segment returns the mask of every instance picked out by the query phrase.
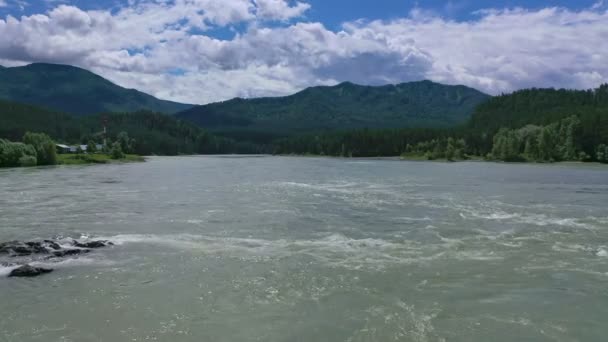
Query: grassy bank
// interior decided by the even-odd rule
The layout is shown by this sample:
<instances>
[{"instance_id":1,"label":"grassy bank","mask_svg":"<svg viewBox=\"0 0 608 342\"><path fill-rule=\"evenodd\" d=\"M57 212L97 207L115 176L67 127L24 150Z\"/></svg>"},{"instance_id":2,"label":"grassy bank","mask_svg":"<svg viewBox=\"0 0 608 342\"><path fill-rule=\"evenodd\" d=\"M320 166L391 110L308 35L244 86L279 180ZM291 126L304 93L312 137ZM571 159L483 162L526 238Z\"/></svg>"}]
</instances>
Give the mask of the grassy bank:
<instances>
[{"instance_id":1,"label":"grassy bank","mask_svg":"<svg viewBox=\"0 0 608 342\"><path fill-rule=\"evenodd\" d=\"M125 159L112 159L109 155L105 154L60 154L57 156L58 164L63 165L75 165L98 164L116 163L125 162L141 162L146 161L144 157L137 155L125 155Z\"/></svg>"}]
</instances>

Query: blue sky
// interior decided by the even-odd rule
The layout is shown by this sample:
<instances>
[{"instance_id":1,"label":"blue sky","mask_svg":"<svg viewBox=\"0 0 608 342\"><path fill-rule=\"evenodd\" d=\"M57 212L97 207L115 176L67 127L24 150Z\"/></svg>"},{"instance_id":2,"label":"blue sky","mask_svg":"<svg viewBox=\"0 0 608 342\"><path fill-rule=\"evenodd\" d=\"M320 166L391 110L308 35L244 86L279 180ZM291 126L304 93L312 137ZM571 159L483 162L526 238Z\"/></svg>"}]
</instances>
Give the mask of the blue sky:
<instances>
[{"instance_id":1,"label":"blue sky","mask_svg":"<svg viewBox=\"0 0 608 342\"><path fill-rule=\"evenodd\" d=\"M407 16L413 8L418 8L433 11L443 16L456 20L465 20L474 18L477 10L490 8L513 8L518 7L532 9L538 9L551 6L556 6L574 9L581 9L588 8L596 4L599 0L559 0L555 1L529 0L424 0L417 1L411 0L310 0L311 9L305 16L308 20L321 22L330 28L336 28L344 22L363 18L368 19L392 19ZM0 7L0 13L3 17L8 14L15 16L28 15L44 12L62 3L73 5L85 10L110 9L128 5L129 0L4 0L9 6Z\"/></svg>"},{"instance_id":2,"label":"blue sky","mask_svg":"<svg viewBox=\"0 0 608 342\"><path fill-rule=\"evenodd\" d=\"M417 7L434 10L457 19L466 19L476 10L488 8L508 8L519 7L533 9L555 6L565 7L573 9L581 9L590 7L599 1L595 0L558 0L554 1L532 0L422 0L418 1L408 0L312 0L307 2L312 5L312 10L306 16L311 19L333 24L360 18L385 19L407 15L411 9ZM105 9L128 5L129 0L16 0L5 0L9 5L0 9L1 14L26 15L43 12L61 3L74 5L84 10Z\"/></svg>"},{"instance_id":3,"label":"blue sky","mask_svg":"<svg viewBox=\"0 0 608 342\"><path fill-rule=\"evenodd\" d=\"M605 43L608 32L608 0L504 0L500 1L480 0L213 0L0 0L0 65L15 66L36 62L71 64L91 70L123 86L139 89L159 97L183 102L204 103L237 97L271 96L289 94L309 86L333 84L344 81L375 85L428 79L449 84L463 84L494 94L530 87L591 88L608 81L608 48Z\"/></svg>"}]
</instances>

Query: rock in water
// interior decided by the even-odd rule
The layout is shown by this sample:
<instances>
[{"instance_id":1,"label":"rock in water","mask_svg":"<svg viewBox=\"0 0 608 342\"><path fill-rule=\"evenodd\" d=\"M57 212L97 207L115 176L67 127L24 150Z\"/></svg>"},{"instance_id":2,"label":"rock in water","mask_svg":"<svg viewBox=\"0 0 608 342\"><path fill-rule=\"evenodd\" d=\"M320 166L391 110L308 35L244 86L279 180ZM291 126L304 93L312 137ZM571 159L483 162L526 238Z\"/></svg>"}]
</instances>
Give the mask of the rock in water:
<instances>
[{"instance_id":1,"label":"rock in water","mask_svg":"<svg viewBox=\"0 0 608 342\"><path fill-rule=\"evenodd\" d=\"M45 243L51 248L55 250L57 250L61 249L61 246L57 243L55 241L49 240L44 240Z\"/></svg>"},{"instance_id":2,"label":"rock in water","mask_svg":"<svg viewBox=\"0 0 608 342\"><path fill-rule=\"evenodd\" d=\"M89 253L91 251L87 249L63 249L65 250L61 250L52 252L53 257L63 257L76 255Z\"/></svg>"},{"instance_id":3,"label":"rock in water","mask_svg":"<svg viewBox=\"0 0 608 342\"><path fill-rule=\"evenodd\" d=\"M104 241L100 240L99 241L81 242L83 243L75 241L74 246L82 248L92 248L92 249L105 247L111 245L112 245L112 243L108 241Z\"/></svg>"},{"instance_id":4,"label":"rock in water","mask_svg":"<svg viewBox=\"0 0 608 342\"><path fill-rule=\"evenodd\" d=\"M52 269L48 269L39 267L34 267L29 265L25 265L11 271L11 272L8 277L34 277L39 276L43 274L49 273L53 271Z\"/></svg>"}]
</instances>

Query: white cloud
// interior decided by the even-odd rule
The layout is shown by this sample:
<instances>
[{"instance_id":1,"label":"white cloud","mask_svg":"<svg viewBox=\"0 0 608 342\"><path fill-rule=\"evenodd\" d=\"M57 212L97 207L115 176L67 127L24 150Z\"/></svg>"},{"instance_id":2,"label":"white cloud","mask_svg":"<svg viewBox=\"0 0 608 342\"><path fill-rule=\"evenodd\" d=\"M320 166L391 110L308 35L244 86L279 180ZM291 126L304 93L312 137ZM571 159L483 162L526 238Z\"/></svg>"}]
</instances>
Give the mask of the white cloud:
<instances>
[{"instance_id":1,"label":"white cloud","mask_svg":"<svg viewBox=\"0 0 608 342\"><path fill-rule=\"evenodd\" d=\"M0 7L6 7L8 5L6 1L4 0L0 0Z\"/></svg>"},{"instance_id":2,"label":"white cloud","mask_svg":"<svg viewBox=\"0 0 608 342\"><path fill-rule=\"evenodd\" d=\"M604 7L604 0L601 0L597 1L597 2L593 4L591 8L594 10L598 10Z\"/></svg>"},{"instance_id":3,"label":"white cloud","mask_svg":"<svg viewBox=\"0 0 608 342\"><path fill-rule=\"evenodd\" d=\"M608 33L608 13L598 8L578 11L557 8L496 10L479 11L477 20L459 22L440 18L431 12L417 9L408 17L389 21L360 21L345 23L339 32L328 30L323 24L303 21L288 24L291 20L303 16L310 7L307 3L279 0L133 0L130 6L114 11L83 11L74 6L60 5L45 14L0 20L0 64L9 65L38 61L72 64L88 68L124 86L136 88L160 97L184 102L203 103L231 98L288 94L311 85L332 84L347 80L368 84L381 84L426 79L453 84L465 84L494 94L531 86L546 87L590 88L608 80L608 46L604 43ZM216 39L204 34L211 27L228 27L238 23L247 23L249 29L229 40ZM282 21L283 25L265 25L269 21ZM177 69L184 72L169 73Z\"/></svg>"},{"instance_id":4,"label":"white cloud","mask_svg":"<svg viewBox=\"0 0 608 342\"><path fill-rule=\"evenodd\" d=\"M294 6L290 6L285 0L254 0L257 7L256 14L260 17L265 19L280 20L284 21L293 18L302 16L311 7L308 3L297 2Z\"/></svg>"}]
</instances>

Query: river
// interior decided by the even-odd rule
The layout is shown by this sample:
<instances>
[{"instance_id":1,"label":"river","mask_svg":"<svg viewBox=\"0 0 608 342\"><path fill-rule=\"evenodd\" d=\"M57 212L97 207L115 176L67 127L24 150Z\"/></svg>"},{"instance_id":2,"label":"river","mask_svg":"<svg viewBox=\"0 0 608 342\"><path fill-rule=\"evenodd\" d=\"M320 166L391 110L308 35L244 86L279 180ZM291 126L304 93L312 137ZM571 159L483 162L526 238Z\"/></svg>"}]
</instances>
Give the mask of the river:
<instances>
[{"instance_id":1,"label":"river","mask_svg":"<svg viewBox=\"0 0 608 342\"><path fill-rule=\"evenodd\" d=\"M116 245L81 256L35 264L54 268L54 272L37 278L7 278L10 266L0 267L0 341L265 341L606 341L608 328L608 168L597 165L542 165L471 162L453 163L290 157L234 157L152 157L145 163L0 170L0 241L57 238L108 239Z\"/></svg>"}]
</instances>

